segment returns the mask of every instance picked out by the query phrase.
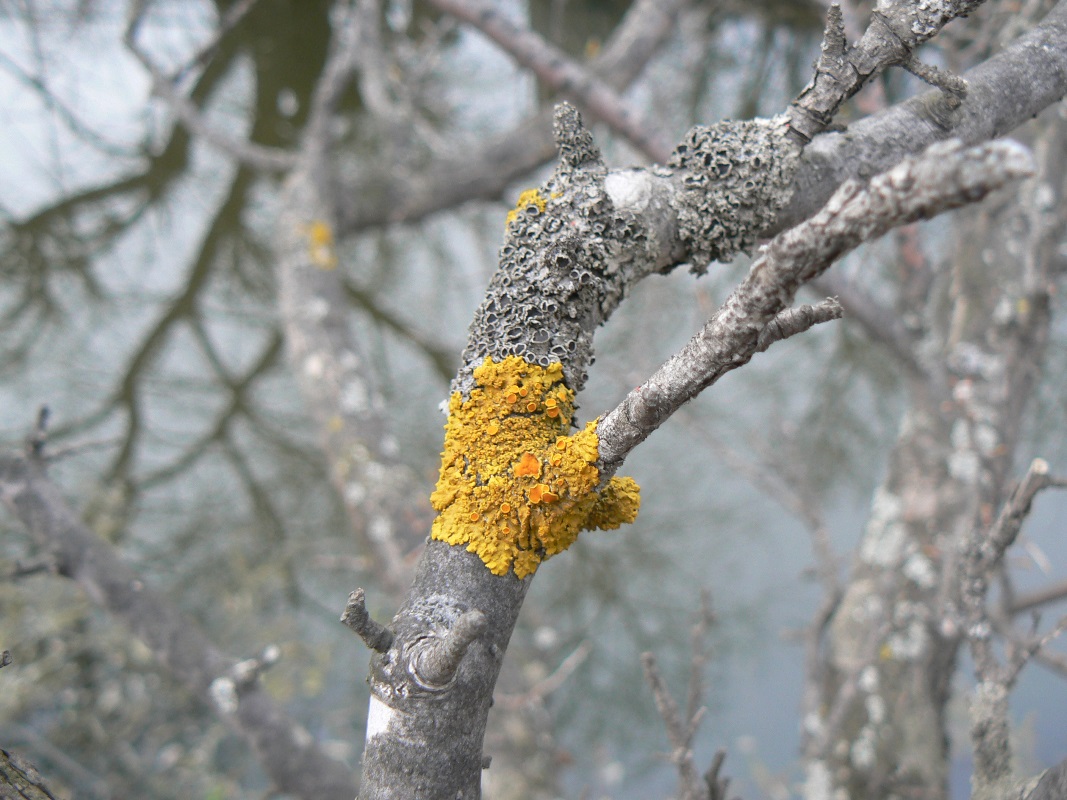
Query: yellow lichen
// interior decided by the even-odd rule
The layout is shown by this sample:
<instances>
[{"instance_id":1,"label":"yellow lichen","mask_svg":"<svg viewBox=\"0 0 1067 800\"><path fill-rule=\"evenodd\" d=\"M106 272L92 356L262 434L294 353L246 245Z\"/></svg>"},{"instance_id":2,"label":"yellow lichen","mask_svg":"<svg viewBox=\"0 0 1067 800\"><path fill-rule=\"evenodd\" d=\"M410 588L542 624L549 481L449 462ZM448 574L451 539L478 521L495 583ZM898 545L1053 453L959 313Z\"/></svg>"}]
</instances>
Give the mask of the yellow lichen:
<instances>
[{"instance_id":1,"label":"yellow lichen","mask_svg":"<svg viewBox=\"0 0 1067 800\"><path fill-rule=\"evenodd\" d=\"M451 397L440 478L430 500L439 514L432 527L432 538L463 546L480 557L493 574L503 575L513 568L519 579L534 572L543 560L569 547L583 529L613 529L636 518L639 505L639 488L633 479L614 477L599 491L598 444L595 421L573 435L566 435L574 411L573 394L563 383L562 365L557 362L544 368L511 356L498 363L488 359L474 371L475 387L466 401L457 393ZM530 415L515 405L520 395L536 408L543 406L556 413Z\"/></svg>"},{"instance_id":2,"label":"yellow lichen","mask_svg":"<svg viewBox=\"0 0 1067 800\"><path fill-rule=\"evenodd\" d=\"M529 208L535 208L537 213L543 213L547 204L547 198L540 194L539 189L531 189L521 192L515 208L508 212L505 224L509 225L517 218L519 214L524 212Z\"/></svg>"},{"instance_id":3,"label":"yellow lichen","mask_svg":"<svg viewBox=\"0 0 1067 800\"><path fill-rule=\"evenodd\" d=\"M330 270L336 268L338 261L335 250L333 233L330 225L325 220L316 220L304 227L308 242L308 253L313 264L321 269Z\"/></svg>"}]
</instances>

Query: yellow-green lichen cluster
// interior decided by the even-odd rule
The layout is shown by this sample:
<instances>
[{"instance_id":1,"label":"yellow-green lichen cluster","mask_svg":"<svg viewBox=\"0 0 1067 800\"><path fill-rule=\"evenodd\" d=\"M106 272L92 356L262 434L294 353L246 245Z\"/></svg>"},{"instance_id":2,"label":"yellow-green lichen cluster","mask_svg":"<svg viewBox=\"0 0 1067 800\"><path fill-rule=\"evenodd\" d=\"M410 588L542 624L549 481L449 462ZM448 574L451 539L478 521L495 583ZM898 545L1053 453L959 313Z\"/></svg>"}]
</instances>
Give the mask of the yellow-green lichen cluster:
<instances>
[{"instance_id":1,"label":"yellow-green lichen cluster","mask_svg":"<svg viewBox=\"0 0 1067 800\"><path fill-rule=\"evenodd\" d=\"M536 209L536 213L543 213L547 205L547 200L537 188L525 190L521 193L515 207L508 212L506 219L506 225L510 225L518 216L529 208Z\"/></svg>"},{"instance_id":2,"label":"yellow-green lichen cluster","mask_svg":"<svg viewBox=\"0 0 1067 800\"><path fill-rule=\"evenodd\" d=\"M464 545L479 556L494 575L505 575L512 566L519 579L534 572L541 561L568 548L583 529L614 529L637 518L640 491L633 479L614 477L599 491L598 444L595 421L573 435L566 435L574 411L573 392L564 385L562 365L556 362L544 368L511 355L498 364L489 358L474 371L475 387L465 402L457 392L451 396L440 478L430 500L439 514L432 527L432 538L456 545Z\"/></svg>"}]
</instances>

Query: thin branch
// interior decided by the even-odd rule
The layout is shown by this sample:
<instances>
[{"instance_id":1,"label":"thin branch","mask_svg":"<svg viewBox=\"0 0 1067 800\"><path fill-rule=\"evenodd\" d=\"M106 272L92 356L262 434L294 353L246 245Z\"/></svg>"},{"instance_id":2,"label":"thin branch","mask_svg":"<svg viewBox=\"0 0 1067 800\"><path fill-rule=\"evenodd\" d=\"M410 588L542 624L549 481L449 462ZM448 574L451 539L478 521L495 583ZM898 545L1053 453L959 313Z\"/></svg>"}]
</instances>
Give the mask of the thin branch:
<instances>
[{"instance_id":1,"label":"thin branch","mask_svg":"<svg viewBox=\"0 0 1067 800\"><path fill-rule=\"evenodd\" d=\"M412 174L405 180L397 180L398 170L390 163L380 170L368 170L359 180L345 186L338 199L338 234L349 234L395 222L415 222L431 214L477 199L496 199L517 180L556 156L552 135L553 107L547 105L507 131L475 142L458 143L450 149L460 155L439 158L429 172ZM636 0L589 68L616 90L624 89L638 77L672 31L679 12L690 0ZM365 184L376 187L373 192L365 191ZM387 187L387 195L382 198L381 187Z\"/></svg>"},{"instance_id":2,"label":"thin branch","mask_svg":"<svg viewBox=\"0 0 1067 800\"><path fill-rule=\"evenodd\" d=\"M181 69L176 72L172 79L176 82L193 70L204 65L217 51L222 40L229 33L250 13L259 0L238 0L228 7L220 18L211 38L203 44Z\"/></svg>"},{"instance_id":3,"label":"thin branch","mask_svg":"<svg viewBox=\"0 0 1067 800\"><path fill-rule=\"evenodd\" d=\"M139 46L136 40L138 29L143 19L142 14L136 14L131 18L124 35L124 44L152 78L152 91L164 101L177 120L193 135L211 144L238 161L254 169L270 172L286 172L296 164L296 156L286 151L230 136L208 122L202 111L185 95L178 90L173 80L166 75Z\"/></svg>"},{"instance_id":4,"label":"thin branch","mask_svg":"<svg viewBox=\"0 0 1067 800\"><path fill-rule=\"evenodd\" d=\"M892 309L881 303L863 288L840 273L830 273L822 275L810 282L809 286L819 293L837 296L848 318L857 322L864 329L871 341L886 348L901 366L914 376L937 381L939 385L947 386L943 375L935 375L930 367L921 363L916 353L913 338L900 318ZM942 388L942 396L948 397L947 388Z\"/></svg>"},{"instance_id":5,"label":"thin branch","mask_svg":"<svg viewBox=\"0 0 1067 800\"><path fill-rule=\"evenodd\" d=\"M745 278L714 316L690 342L602 419L597 429L603 473L612 476L630 451L683 405L728 372L747 363L758 350L759 337L766 325L790 304L800 286L827 270L835 261L865 241L876 238L896 226L944 212L978 200L1008 182L1033 173L1031 154L1014 142L995 142L968 149L954 141L933 146L922 156L908 159L864 186L856 182L845 183L817 215L767 244Z\"/></svg>"},{"instance_id":6,"label":"thin branch","mask_svg":"<svg viewBox=\"0 0 1067 800\"><path fill-rule=\"evenodd\" d=\"M772 344L805 332L819 324L843 318L844 310L836 297L830 297L815 305L803 305L783 310L770 320L760 333L756 346L756 352L765 352Z\"/></svg>"},{"instance_id":7,"label":"thin branch","mask_svg":"<svg viewBox=\"0 0 1067 800\"><path fill-rule=\"evenodd\" d=\"M918 63L912 55L915 49L935 35L951 20L969 13L984 0L958 0L936 4L914 3L881 4L872 14L870 24L857 44L849 49L847 45L840 6L835 3L829 7L821 55L812 81L789 108L791 129L805 144L828 126L842 103L857 93L874 75L892 65L900 65L949 94L951 109L958 107L967 89L966 81Z\"/></svg>"},{"instance_id":8,"label":"thin branch","mask_svg":"<svg viewBox=\"0 0 1067 800\"><path fill-rule=\"evenodd\" d=\"M121 558L114 548L87 529L36 460L10 455L0 457L0 498L7 509L25 525L39 546L55 555L58 573L76 582L90 598L122 622L153 652L162 665L178 680L204 701L212 702L217 677L229 675L236 662L220 653L194 622L184 617L171 602L152 590ZM262 766L279 790L313 800L351 798L356 792L356 782L348 768L326 755L308 732L279 708L258 682L236 691L234 712L221 715L253 744ZM224 711L214 701L212 707Z\"/></svg>"},{"instance_id":9,"label":"thin branch","mask_svg":"<svg viewBox=\"0 0 1067 800\"><path fill-rule=\"evenodd\" d=\"M645 652L641 657L646 679L652 690L657 710L664 724L672 749L670 760L676 767L679 773L681 800L705 800L707 796L706 788L695 766L692 750L692 723L700 721L689 719L684 720L659 671L655 657L651 652Z\"/></svg>"},{"instance_id":10,"label":"thin branch","mask_svg":"<svg viewBox=\"0 0 1067 800\"><path fill-rule=\"evenodd\" d=\"M344 279L344 288L347 296L376 322L404 339L421 352L430 361L438 375L446 381L450 381L457 368L456 360L453 348L440 345L423 332L410 325L398 316L381 305L371 293L357 286L349 279Z\"/></svg>"},{"instance_id":11,"label":"thin branch","mask_svg":"<svg viewBox=\"0 0 1067 800\"><path fill-rule=\"evenodd\" d=\"M478 29L513 57L517 63L531 70L543 83L573 99L576 103L624 137L654 162L665 163L673 150L672 145L665 140L631 103L621 96L604 80L532 31L513 22L497 7L481 0L430 0L435 7L460 19Z\"/></svg>"},{"instance_id":12,"label":"thin branch","mask_svg":"<svg viewBox=\"0 0 1067 800\"><path fill-rule=\"evenodd\" d=\"M368 648L374 651L382 653L387 652L392 643L394 636L391 630L372 619L365 606L365 592L362 588L358 588L350 594L340 621L357 634Z\"/></svg>"},{"instance_id":13,"label":"thin branch","mask_svg":"<svg viewBox=\"0 0 1067 800\"><path fill-rule=\"evenodd\" d=\"M652 690L656 706L665 727L672 750L669 758L678 770L681 800L707 800L725 793L728 780L718 777L721 760L718 756L705 776L698 775L693 756L693 742L706 711L703 705L703 676L707 658L706 647L707 634L715 619L708 592L702 592L699 613L691 631L691 657L689 682L684 715L667 688L659 671L654 654L646 652L641 657L646 679Z\"/></svg>"},{"instance_id":14,"label":"thin branch","mask_svg":"<svg viewBox=\"0 0 1067 800\"><path fill-rule=\"evenodd\" d=\"M994 624L985 606L989 586L1008 549L1015 541L1025 519L1029 516L1034 498L1038 492L1051 486L1062 486L1063 482L1050 476L1048 462L1035 458L1024 477L1003 506L994 525L986 532L977 529L966 540L962 555L963 568L960 573L960 597L963 608L966 635L971 649L978 684L971 702L971 736L975 757L973 784L976 792L991 792L1008 785L1013 778L1008 713L1008 695L1024 665L1049 641L1059 635L1067 621L1063 621L1048 636L1020 642L1018 636L1010 636L1009 664L1002 666L999 662L992 643Z\"/></svg>"},{"instance_id":15,"label":"thin branch","mask_svg":"<svg viewBox=\"0 0 1067 800\"><path fill-rule=\"evenodd\" d=\"M497 693L494 697L494 705L509 711L517 711L543 701L560 688L566 681L587 659L593 649L592 644L584 640L578 647L562 660L555 670L520 694Z\"/></svg>"},{"instance_id":16,"label":"thin branch","mask_svg":"<svg viewBox=\"0 0 1067 800\"><path fill-rule=\"evenodd\" d=\"M1061 601L1067 598L1067 579L1038 590L1014 597L1007 611L1009 615L1013 616L1035 610L1042 606Z\"/></svg>"}]
</instances>

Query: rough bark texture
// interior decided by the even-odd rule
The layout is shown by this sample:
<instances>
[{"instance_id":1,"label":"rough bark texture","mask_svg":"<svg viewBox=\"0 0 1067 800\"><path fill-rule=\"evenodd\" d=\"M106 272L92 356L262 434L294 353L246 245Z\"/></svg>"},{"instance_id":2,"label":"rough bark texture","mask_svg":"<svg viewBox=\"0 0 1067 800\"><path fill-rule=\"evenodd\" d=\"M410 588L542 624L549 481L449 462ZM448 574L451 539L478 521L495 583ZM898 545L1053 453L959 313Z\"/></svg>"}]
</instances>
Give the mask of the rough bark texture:
<instances>
[{"instance_id":1,"label":"rough bark texture","mask_svg":"<svg viewBox=\"0 0 1067 800\"><path fill-rule=\"evenodd\" d=\"M0 800L56 800L56 796L52 793L36 769L17 755L0 749Z\"/></svg>"},{"instance_id":2,"label":"rough bark texture","mask_svg":"<svg viewBox=\"0 0 1067 800\"><path fill-rule=\"evenodd\" d=\"M971 144L1002 137L1063 98L1067 90L1067 5L1059 3L1043 21L995 56L966 72L967 98L954 109L942 90L932 90L880 113L850 124L844 132L822 132L806 147L795 178L796 191L766 236L788 228L814 213L842 182L850 178L866 179L892 166L905 154L920 152L934 142L953 137Z\"/></svg>"},{"instance_id":3,"label":"rough bark texture","mask_svg":"<svg viewBox=\"0 0 1067 800\"><path fill-rule=\"evenodd\" d=\"M610 182L594 142L574 109L564 104L557 112L555 129L561 162L546 186L525 195L509 223L499 269L475 318L454 389L463 397L472 390L474 370L488 357L498 360L515 355L532 364L561 360L567 388L580 389L592 356L592 333L617 307L631 283L672 263L671 253L685 252L678 238L678 216L708 208L716 190L707 176L758 154L770 168L735 204L734 219L745 216L758 203L780 206L796 151L781 122L741 123L737 140L725 142L717 157L697 158L699 146L681 153L675 170L660 170L661 185L654 189L641 173L626 173ZM499 663L530 579L490 575L481 560L461 549L430 542L407 600L390 625L397 638L388 653L373 656L371 715L364 765L364 796L446 798L478 796L482 730ZM490 617L488 640L474 643L459 672L448 685L428 691L411 652L420 639L444 636L459 615L475 608ZM432 755L438 774L415 768L406 758L414 748ZM753 144L742 132L767 129L765 138ZM735 247L744 224L736 221L728 240ZM686 182L708 186L700 195L685 190Z\"/></svg>"}]
</instances>

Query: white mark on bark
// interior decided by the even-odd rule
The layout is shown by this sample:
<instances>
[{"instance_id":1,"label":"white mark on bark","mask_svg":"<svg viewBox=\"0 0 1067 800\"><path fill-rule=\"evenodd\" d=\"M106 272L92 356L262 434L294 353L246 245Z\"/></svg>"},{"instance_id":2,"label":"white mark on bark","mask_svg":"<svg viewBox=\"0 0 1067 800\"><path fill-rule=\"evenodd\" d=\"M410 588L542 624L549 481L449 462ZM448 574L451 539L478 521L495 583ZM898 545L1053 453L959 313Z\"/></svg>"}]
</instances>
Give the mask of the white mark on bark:
<instances>
[{"instance_id":1,"label":"white mark on bark","mask_svg":"<svg viewBox=\"0 0 1067 800\"><path fill-rule=\"evenodd\" d=\"M886 642L892 653L892 658L900 660L916 660L926 651L927 633L924 624L919 620L912 620L905 630L893 633Z\"/></svg>"},{"instance_id":2,"label":"white mark on bark","mask_svg":"<svg viewBox=\"0 0 1067 800\"><path fill-rule=\"evenodd\" d=\"M379 700L376 696L371 695L368 713L366 739L368 742L374 737L386 732L395 713L389 706Z\"/></svg>"},{"instance_id":3,"label":"white mark on bark","mask_svg":"<svg viewBox=\"0 0 1067 800\"><path fill-rule=\"evenodd\" d=\"M604 188L616 209L641 214L647 206L652 194L651 183L647 172L643 171L634 170L609 173L604 181Z\"/></svg>"},{"instance_id":4,"label":"white mark on bark","mask_svg":"<svg viewBox=\"0 0 1067 800\"><path fill-rule=\"evenodd\" d=\"M312 355L305 359L304 364L304 371L307 377L314 379L320 378L323 374L324 370L324 361L319 355Z\"/></svg>"},{"instance_id":5,"label":"white mark on bark","mask_svg":"<svg viewBox=\"0 0 1067 800\"><path fill-rule=\"evenodd\" d=\"M954 452L949 458L949 471L953 478L964 483L973 483L979 478L980 462L978 455L970 450Z\"/></svg>"},{"instance_id":6,"label":"white mark on bark","mask_svg":"<svg viewBox=\"0 0 1067 800\"><path fill-rule=\"evenodd\" d=\"M868 770L874 765L876 748L876 735L872 725L864 725L852 746L850 754L853 764L861 770Z\"/></svg>"}]
</instances>

